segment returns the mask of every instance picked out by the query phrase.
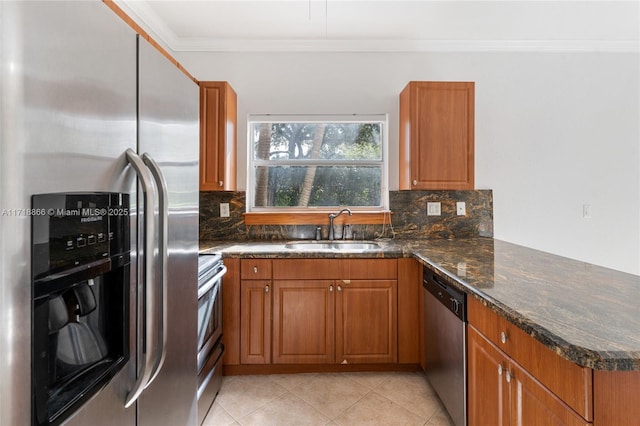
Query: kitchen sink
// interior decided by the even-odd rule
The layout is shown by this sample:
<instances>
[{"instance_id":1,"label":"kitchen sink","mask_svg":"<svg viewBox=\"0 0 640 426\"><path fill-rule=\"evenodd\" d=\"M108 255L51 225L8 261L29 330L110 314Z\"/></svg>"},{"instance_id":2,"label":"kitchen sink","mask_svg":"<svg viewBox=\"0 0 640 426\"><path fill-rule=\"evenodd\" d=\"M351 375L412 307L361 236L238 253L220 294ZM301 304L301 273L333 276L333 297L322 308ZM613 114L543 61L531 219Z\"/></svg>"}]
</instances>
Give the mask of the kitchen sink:
<instances>
[{"instance_id":1,"label":"kitchen sink","mask_svg":"<svg viewBox=\"0 0 640 426\"><path fill-rule=\"evenodd\" d=\"M285 243L285 248L301 250L324 250L347 251L363 251L375 249L379 249L380 245L378 243L369 241L297 241L293 242Z\"/></svg>"}]
</instances>

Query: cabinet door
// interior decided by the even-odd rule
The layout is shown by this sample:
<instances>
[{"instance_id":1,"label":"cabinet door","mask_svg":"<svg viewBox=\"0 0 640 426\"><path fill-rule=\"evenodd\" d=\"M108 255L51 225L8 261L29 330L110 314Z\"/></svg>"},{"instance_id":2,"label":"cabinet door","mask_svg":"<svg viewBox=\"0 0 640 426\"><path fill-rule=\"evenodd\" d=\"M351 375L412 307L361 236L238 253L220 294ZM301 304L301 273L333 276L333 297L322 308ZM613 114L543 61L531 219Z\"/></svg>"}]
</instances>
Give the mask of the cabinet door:
<instances>
[{"instance_id":1,"label":"cabinet door","mask_svg":"<svg viewBox=\"0 0 640 426\"><path fill-rule=\"evenodd\" d=\"M397 280L339 280L335 282L336 291L336 361L342 363L394 363L398 361L397 340Z\"/></svg>"},{"instance_id":2,"label":"cabinet door","mask_svg":"<svg viewBox=\"0 0 640 426\"><path fill-rule=\"evenodd\" d=\"M593 385L592 370L578 365L566 360L474 298L470 297L468 301L468 320L480 333L497 346L500 350L517 363L576 412L590 422L593 418Z\"/></svg>"},{"instance_id":3,"label":"cabinet door","mask_svg":"<svg viewBox=\"0 0 640 426\"><path fill-rule=\"evenodd\" d=\"M200 191L231 191L236 190L236 139L237 117L237 95L227 82L200 82Z\"/></svg>"},{"instance_id":4,"label":"cabinet door","mask_svg":"<svg viewBox=\"0 0 640 426\"><path fill-rule=\"evenodd\" d=\"M517 364L512 362L509 369L509 382L511 394L511 425L524 426L532 425L583 426L592 424L579 416L551 392Z\"/></svg>"},{"instance_id":5,"label":"cabinet door","mask_svg":"<svg viewBox=\"0 0 640 426\"><path fill-rule=\"evenodd\" d=\"M267 280L241 280L241 286L240 351L241 353L240 360L242 364L269 364L271 361L271 281Z\"/></svg>"},{"instance_id":6,"label":"cabinet door","mask_svg":"<svg viewBox=\"0 0 640 426\"><path fill-rule=\"evenodd\" d=\"M410 82L400 95L400 176L399 183L400 189L410 189L425 190L429 189L448 190L474 189L474 82Z\"/></svg>"},{"instance_id":7,"label":"cabinet door","mask_svg":"<svg viewBox=\"0 0 640 426\"><path fill-rule=\"evenodd\" d=\"M495 426L509 425L509 412L510 408L508 384L504 377L508 367L508 360L502 352L475 330L472 326L468 326L468 426L496 425Z\"/></svg>"},{"instance_id":8,"label":"cabinet door","mask_svg":"<svg viewBox=\"0 0 640 426\"><path fill-rule=\"evenodd\" d=\"M327 280L274 280L273 307L273 363L291 364L312 363L334 363L334 324L335 302L333 281Z\"/></svg>"}]
</instances>

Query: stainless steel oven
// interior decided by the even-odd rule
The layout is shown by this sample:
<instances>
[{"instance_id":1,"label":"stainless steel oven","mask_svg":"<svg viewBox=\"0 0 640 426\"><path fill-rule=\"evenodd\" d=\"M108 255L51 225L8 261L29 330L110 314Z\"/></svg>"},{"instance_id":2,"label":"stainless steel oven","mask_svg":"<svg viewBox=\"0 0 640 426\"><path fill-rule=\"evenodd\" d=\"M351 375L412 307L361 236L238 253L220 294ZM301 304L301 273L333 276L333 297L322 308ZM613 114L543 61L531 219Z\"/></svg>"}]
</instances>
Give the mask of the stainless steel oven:
<instances>
[{"instance_id":1,"label":"stainless steel oven","mask_svg":"<svg viewBox=\"0 0 640 426\"><path fill-rule=\"evenodd\" d=\"M223 263L221 254L213 255L200 255L198 270L198 352L197 357L198 379L198 422L202 423L220 388L222 375L222 369L221 362L224 349L222 342L222 279L227 270Z\"/></svg>"}]
</instances>

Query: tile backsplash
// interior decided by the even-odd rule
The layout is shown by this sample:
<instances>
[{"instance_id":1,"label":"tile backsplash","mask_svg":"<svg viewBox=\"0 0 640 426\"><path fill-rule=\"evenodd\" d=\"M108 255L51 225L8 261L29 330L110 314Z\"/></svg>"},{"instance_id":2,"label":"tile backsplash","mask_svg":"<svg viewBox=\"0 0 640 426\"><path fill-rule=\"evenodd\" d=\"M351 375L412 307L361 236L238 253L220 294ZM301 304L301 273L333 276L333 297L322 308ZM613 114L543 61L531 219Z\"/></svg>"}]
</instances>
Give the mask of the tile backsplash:
<instances>
[{"instance_id":1,"label":"tile backsplash","mask_svg":"<svg viewBox=\"0 0 640 426\"><path fill-rule=\"evenodd\" d=\"M390 238L413 239L457 238L478 236L493 237L493 199L491 190L470 190L468 191L393 191L389 193L391 212L391 225L351 225L351 231L356 239ZM246 194L243 190L236 192L200 192L200 240L273 240L312 239L315 235L315 227L322 225L323 235L327 236L328 218L326 224L292 225L245 225L243 215L246 210ZM441 214L437 216L427 215L427 203L440 202ZM229 203L230 217L220 217L220 203ZM458 215L456 209L456 202L465 202L466 215ZM336 236L342 235L342 228L336 225Z\"/></svg>"}]
</instances>

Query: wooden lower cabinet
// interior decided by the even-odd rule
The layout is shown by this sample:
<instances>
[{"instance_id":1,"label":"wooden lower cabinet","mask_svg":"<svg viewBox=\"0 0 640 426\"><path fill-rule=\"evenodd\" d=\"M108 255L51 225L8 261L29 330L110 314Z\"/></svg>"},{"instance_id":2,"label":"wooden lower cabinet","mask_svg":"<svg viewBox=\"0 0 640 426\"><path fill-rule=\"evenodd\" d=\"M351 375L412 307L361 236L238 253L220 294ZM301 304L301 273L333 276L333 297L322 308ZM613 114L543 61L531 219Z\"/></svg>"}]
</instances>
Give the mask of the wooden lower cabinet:
<instances>
[{"instance_id":1,"label":"wooden lower cabinet","mask_svg":"<svg viewBox=\"0 0 640 426\"><path fill-rule=\"evenodd\" d=\"M335 320L336 340L336 361L343 364L352 363L394 363L398 362L397 337L397 280L345 280L346 282L336 281L336 315Z\"/></svg>"},{"instance_id":2,"label":"wooden lower cabinet","mask_svg":"<svg viewBox=\"0 0 640 426\"><path fill-rule=\"evenodd\" d=\"M367 259L347 260L303 259L287 260L243 259L241 263L240 298L240 364L270 364L289 365L312 364L383 364L398 363L398 287L396 261ZM345 279L328 279L334 276L345 276Z\"/></svg>"},{"instance_id":3,"label":"wooden lower cabinet","mask_svg":"<svg viewBox=\"0 0 640 426\"><path fill-rule=\"evenodd\" d=\"M630 371L603 371L599 370L594 372L594 425L640 425L640 371L636 370Z\"/></svg>"},{"instance_id":4,"label":"wooden lower cabinet","mask_svg":"<svg viewBox=\"0 0 640 426\"><path fill-rule=\"evenodd\" d=\"M333 282L324 280L274 280L273 307L273 363L290 364L313 363L335 363L334 344L334 315L335 307Z\"/></svg>"},{"instance_id":5,"label":"wooden lower cabinet","mask_svg":"<svg viewBox=\"0 0 640 426\"><path fill-rule=\"evenodd\" d=\"M483 425L568 425L573 426L591 424L577 414L519 365L478 332L473 326L468 326L468 426Z\"/></svg>"},{"instance_id":6,"label":"wooden lower cabinet","mask_svg":"<svg viewBox=\"0 0 640 426\"><path fill-rule=\"evenodd\" d=\"M273 280L273 363L289 364L366 363L390 363L397 362L397 281L388 280Z\"/></svg>"},{"instance_id":7,"label":"wooden lower cabinet","mask_svg":"<svg viewBox=\"0 0 640 426\"><path fill-rule=\"evenodd\" d=\"M271 300L271 280L242 280L240 283L241 290L240 299L241 303L240 316L240 362L243 364L267 364L271 363L271 309L272 305Z\"/></svg>"},{"instance_id":8,"label":"wooden lower cabinet","mask_svg":"<svg viewBox=\"0 0 640 426\"><path fill-rule=\"evenodd\" d=\"M468 426L490 425L501 426L510 425L509 410L509 395L507 383L499 372L499 368L503 368L508 362L507 357L491 343L480 335L473 327L469 326L467 335L468 371Z\"/></svg>"}]
</instances>

